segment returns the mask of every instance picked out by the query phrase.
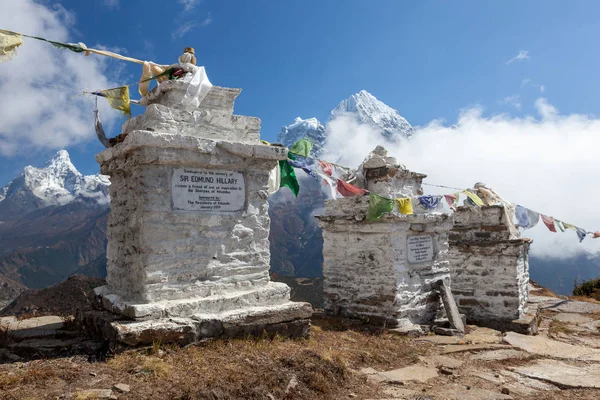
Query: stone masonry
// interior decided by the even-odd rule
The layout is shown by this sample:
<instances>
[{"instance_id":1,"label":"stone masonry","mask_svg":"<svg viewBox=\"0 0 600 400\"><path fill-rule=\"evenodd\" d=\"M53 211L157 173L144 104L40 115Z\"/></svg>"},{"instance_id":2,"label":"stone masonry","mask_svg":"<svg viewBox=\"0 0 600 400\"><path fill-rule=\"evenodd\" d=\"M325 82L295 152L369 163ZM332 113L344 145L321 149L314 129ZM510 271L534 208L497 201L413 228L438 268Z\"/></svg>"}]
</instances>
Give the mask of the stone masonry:
<instances>
[{"instance_id":1,"label":"stone masonry","mask_svg":"<svg viewBox=\"0 0 600 400\"><path fill-rule=\"evenodd\" d=\"M324 244L323 252L324 300L326 313L360 318L394 327L409 328L415 324L432 323L440 306L439 296L435 290L435 283L441 280L449 281L449 270L446 256L448 249L448 232L452 226L452 219L449 214L427 211L417 206L416 198L413 199L415 215L387 214L375 222L367 221L368 195L327 201L324 214L318 217L323 230ZM388 157L384 149L378 147L358 169L356 185L390 198L401 197L411 197L422 193L421 183L425 175L412 172L397 164L395 159Z\"/></svg>"},{"instance_id":2,"label":"stone masonry","mask_svg":"<svg viewBox=\"0 0 600 400\"><path fill-rule=\"evenodd\" d=\"M275 331L291 336L307 336L312 307L308 304L289 301L290 291L288 285L269 281L269 225L267 191L269 173L286 154L286 149L262 145L259 141L260 122L258 118L232 115L234 101L241 89L213 88L198 108L184 107L180 103L185 93L186 83L177 81L165 81L143 98L148 110L124 124L125 141L96 155L102 173L110 176L111 211L108 224L107 285L98 289L103 308L118 316L119 321L105 323L101 330L114 341L134 345L154 340L158 335L165 341L191 342L204 337L232 336Z\"/></svg>"},{"instance_id":3,"label":"stone masonry","mask_svg":"<svg viewBox=\"0 0 600 400\"><path fill-rule=\"evenodd\" d=\"M478 207L468 206L458 207L454 215L454 226L450 234L450 247L449 256L452 279L452 291L457 301L460 311L465 314L469 322L502 329L510 326L511 321L522 319L527 312L529 272L528 253L531 240L526 238L520 238L518 232L509 226L507 218L513 218L511 215L507 216L504 207L500 205Z\"/></svg>"}]
</instances>

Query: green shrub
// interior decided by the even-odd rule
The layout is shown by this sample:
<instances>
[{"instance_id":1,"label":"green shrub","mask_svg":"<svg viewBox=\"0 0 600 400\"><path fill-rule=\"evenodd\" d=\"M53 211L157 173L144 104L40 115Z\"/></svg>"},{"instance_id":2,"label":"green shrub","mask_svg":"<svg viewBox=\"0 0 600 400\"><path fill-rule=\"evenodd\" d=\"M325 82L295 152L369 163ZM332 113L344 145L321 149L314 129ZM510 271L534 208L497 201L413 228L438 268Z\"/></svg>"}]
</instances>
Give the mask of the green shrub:
<instances>
[{"instance_id":1,"label":"green shrub","mask_svg":"<svg viewBox=\"0 0 600 400\"><path fill-rule=\"evenodd\" d=\"M580 284L576 284L573 290L573 294L577 296L585 296L593 298L600 301L600 278L593 279L586 281L584 281Z\"/></svg>"}]
</instances>

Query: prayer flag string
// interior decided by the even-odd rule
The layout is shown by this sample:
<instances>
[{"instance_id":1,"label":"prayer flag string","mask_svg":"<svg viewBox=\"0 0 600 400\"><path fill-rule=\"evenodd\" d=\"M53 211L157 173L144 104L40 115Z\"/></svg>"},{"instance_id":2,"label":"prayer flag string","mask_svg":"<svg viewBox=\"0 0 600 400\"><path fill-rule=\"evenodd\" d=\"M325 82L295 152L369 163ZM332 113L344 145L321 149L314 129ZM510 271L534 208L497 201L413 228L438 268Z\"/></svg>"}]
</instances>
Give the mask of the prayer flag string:
<instances>
[{"instance_id":1,"label":"prayer flag string","mask_svg":"<svg viewBox=\"0 0 600 400\"><path fill-rule=\"evenodd\" d=\"M408 215L413 214L413 207L412 198L408 197L392 199L371 192L353 185L339 178L334 177L333 167L337 167L345 171L349 171L353 169L330 162L310 157L310 151L313 143L306 139L299 139L289 151L290 161L283 161L291 167L303 169L310 176L323 179L323 183L330 186L333 199L337 198L333 187L337 185L337 192L345 197L354 196L369 195L369 204L367 215L367 221L378 221L385 213L392 213L396 203L399 214ZM595 239L600 237L600 231L588 231L584 229L503 199L490 189L484 188L477 188L483 196L483 200L472 190L442 185L423 183L421 185L457 190L458 192L442 195L431 195L417 196L418 205L427 210L437 209L440 205L442 197L452 211L456 211L460 194L467 196L467 202L474 206L481 207L492 201L496 204L504 206L505 210L514 209L514 217L521 229L530 229L537 225L540 218L551 232L557 233L556 226L562 232L574 229L581 243L589 234ZM300 156L308 160L315 161L321 172L315 171L310 163L296 160L296 156ZM294 190L290 187L296 196L300 188ZM260 141L264 144L271 145L267 142ZM281 188L287 185L281 184ZM296 184L298 180L294 177Z\"/></svg>"}]
</instances>

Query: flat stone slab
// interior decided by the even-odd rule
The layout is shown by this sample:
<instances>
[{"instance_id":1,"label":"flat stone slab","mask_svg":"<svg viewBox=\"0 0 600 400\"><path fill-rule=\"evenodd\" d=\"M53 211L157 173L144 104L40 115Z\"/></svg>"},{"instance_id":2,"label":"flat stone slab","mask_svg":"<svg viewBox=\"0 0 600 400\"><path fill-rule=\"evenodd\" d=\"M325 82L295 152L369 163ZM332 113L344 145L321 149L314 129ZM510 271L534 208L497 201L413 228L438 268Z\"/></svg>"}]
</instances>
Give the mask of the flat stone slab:
<instances>
[{"instance_id":1,"label":"flat stone slab","mask_svg":"<svg viewBox=\"0 0 600 400\"><path fill-rule=\"evenodd\" d=\"M411 366L389 371L377 373L377 376L381 378L383 382L402 384L409 381L425 382L438 376L437 368L418 365L413 365Z\"/></svg>"},{"instance_id":2,"label":"flat stone slab","mask_svg":"<svg viewBox=\"0 0 600 400\"><path fill-rule=\"evenodd\" d=\"M448 388L450 389L444 390L444 399L453 400L510 400L514 398L510 396L503 394L499 392L494 392L489 390L476 388L464 389Z\"/></svg>"},{"instance_id":3,"label":"flat stone slab","mask_svg":"<svg viewBox=\"0 0 600 400\"><path fill-rule=\"evenodd\" d=\"M497 361L511 359L521 359L530 358L531 355L523 351L512 349L506 349L504 350L497 350L482 352L484 353L475 354L470 357L472 360L491 361Z\"/></svg>"},{"instance_id":4,"label":"flat stone slab","mask_svg":"<svg viewBox=\"0 0 600 400\"><path fill-rule=\"evenodd\" d=\"M63 319L57 316L42 316L44 317L39 317L22 320L15 320L8 324L9 336L15 339L19 340L31 338L48 337L54 336L58 333L58 331L64 327Z\"/></svg>"},{"instance_id":5,"label":"flat stone slab","mask_svg":"<svg viewBox=\"0 0 600 400\"><path fill-rule=\"evenodd\" d=\"M558 385L564 388L600 388L600 365L595 364L591 364L579 367L570 365L556 360L539 360L536 362L526 366L512 368L513 371L525 376L545 381Z\"/></svg>"},{"instance_id":6,"label":"flat stone slab","mask_svg":"<svg viewBox=\"0 0 600 400\"><path fill-rule=\"evenodd\" d=\"M565 302L566 300L554 297L544 296L540 296L530 295L528 301L529 303L536 304L540 304L541 307L555 305L559 303Z\"/></svg>"},{"instance_id":7,"label":"flat stone slab","mask_svg":"<svg viewBox=\"0 0 600 400\"><path fill-rule=\"evenodd\" d=\"M504 338L505 342L513 346L530 353L555 358L568 359L584 361L596 361L600 362L600 350L577 346L561 342L540 336L531 336L523 335L512 332L508 332Z\"/></svg>"},{"instance_id":8,"label":"flat stone slab","mask_svg":"<svg viewBox=\"0 0 600 400\"><path fill-rule=\"evenodd\" d=\"M568 323L575 324L588 323L594 321L593 319L576 313L557 313L553 318L554 320Z\"/></svg>"},{"instance_id":9,"label":"flat stone slab","mask_svg":"<svg viewBox=\"0 0 600 400\"><path fill-rule=\"evenodd\" d=\"M593 303L580 301L565 301L564 303L560 304L555 307L552 307L553 310L557 310L561 312L568 313L584 313L582 314L591 313L600 313L600 304Z\"/></svg>"},{"instance_id":10,"label":"flat stone slab","mask_svg":"<svg viewBox=\"0 0 600 400\"><path fill-rule=\"evenodd\" d=\"M445 367L450 369L454 369L459 368L463 365L463 361L451 357L440 355L436 355L432 356L428 356L426 357L420 355L419 360L429 367Z\"/></svg>"},{"instance_id":11,"label":"flat stone slab","mask_svg":"<svg viewBox=\"0 0 600 400\"><path fill-rule=\"evenodd\" d=\"M510 349L513 347L509 345L499 344L469 344L465 345L449 345L444 347L441 353L444 354L449 354L463 352L470 352L487 350L506 349Z\"/></svg>"}]
</instances>

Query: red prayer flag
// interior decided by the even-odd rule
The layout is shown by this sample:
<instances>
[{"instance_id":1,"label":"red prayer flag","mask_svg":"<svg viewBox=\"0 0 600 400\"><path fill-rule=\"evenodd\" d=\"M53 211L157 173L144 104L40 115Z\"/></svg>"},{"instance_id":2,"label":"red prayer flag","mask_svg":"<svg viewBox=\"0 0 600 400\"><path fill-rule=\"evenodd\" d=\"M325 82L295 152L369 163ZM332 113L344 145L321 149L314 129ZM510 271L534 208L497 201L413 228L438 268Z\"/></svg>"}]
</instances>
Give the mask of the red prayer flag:
<instances>
[{"instance_id":1,"label":"red prayer flag","mask_svg":"<svg viewBox=\"0 0 600 400\"><path fill-rule=\"evenodd\" d=\"M355 186L345 182L340 179L338 179L337 184L337 191L345 197L348 197L362 195L368 192L367 191L367 190L359 188Z\"/></svg>"},{"instance_id":2,"label":"red prayer flag","mask_svg":"<svg viewBox=\"0 0 600 400\"><path fill-rule=\"evenodd\" d=\"M455 203L456 201L456 196L453 194L446 194L448 195L444 195L444 197L448 204L451 210L456 211Z\"/></svg>"},{"instance_id":3,"label":"red prayer flag","mask_svg":"<svg viewBox=\"0 0 600 400\"><path fill-rule=\"evenodd\" d=\"M593 232L593 236L594 240L596 238L600 238L600 231L595 231L597 232Z\"/></svg>"},{"instance_id":4,"label":"red prayer flag","mask_svg":"<svg viewBox=\"0 0 600 400\"><path fill-rule=\"evenodd\" d=\"M542 214L540 214L543 222L547 226L549 230L553 232L557 232L555 226L554 221L556 220L552 217L546 216Z\"/></svg>"},{"instance_id":5,"label":"red prayer flag","mask_svg":"<svg viewBox=\"0 0 600 400\"><path fill-rule=\"evenodd\" d=\"M319 165L325 175L332 176L332 166L330 163L323 161L319 160Z\"/></svg>"}]
</instances>

